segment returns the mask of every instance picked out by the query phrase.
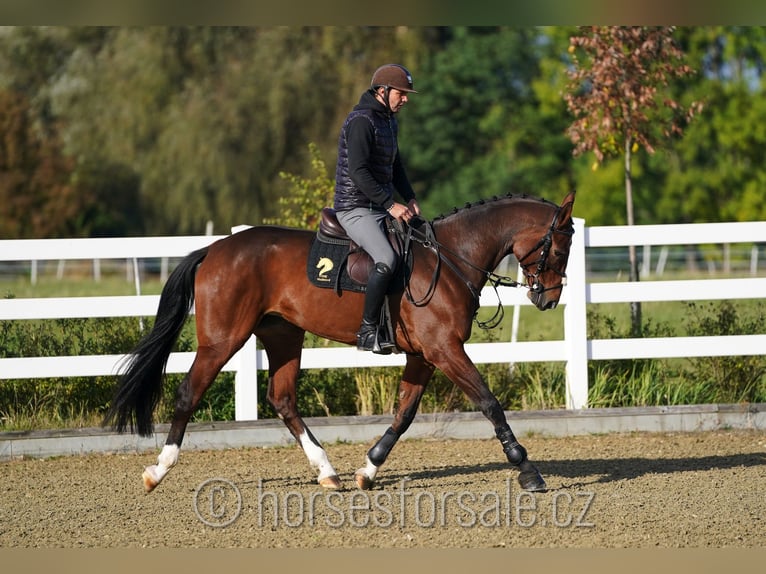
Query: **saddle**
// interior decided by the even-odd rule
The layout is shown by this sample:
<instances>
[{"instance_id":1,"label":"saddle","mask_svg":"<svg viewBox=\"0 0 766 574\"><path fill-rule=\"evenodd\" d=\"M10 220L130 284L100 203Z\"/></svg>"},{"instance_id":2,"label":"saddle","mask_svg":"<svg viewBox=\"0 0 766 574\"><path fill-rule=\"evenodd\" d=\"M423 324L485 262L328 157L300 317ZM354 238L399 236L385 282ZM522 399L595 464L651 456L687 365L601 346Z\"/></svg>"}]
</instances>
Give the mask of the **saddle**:
<instances>
[{"instance_id":1,"label":"saddle","mask_svg":"<svg viewBox=\"0 0 766 574\"><path fill-rule=\"evenodd\" d=\"M338 221L334 208L326 207L321 211L318 231L311 246L307 267L308 277L313 284L320 287L332 288L339 292L346 290L365 292L367 280L374 265L372 258L363 249L350 239ZM396 222L390 221L388 237L392 247L397 255L401 256L403 250L402 241L394 226Z\"/></svg>"}]
</instances>

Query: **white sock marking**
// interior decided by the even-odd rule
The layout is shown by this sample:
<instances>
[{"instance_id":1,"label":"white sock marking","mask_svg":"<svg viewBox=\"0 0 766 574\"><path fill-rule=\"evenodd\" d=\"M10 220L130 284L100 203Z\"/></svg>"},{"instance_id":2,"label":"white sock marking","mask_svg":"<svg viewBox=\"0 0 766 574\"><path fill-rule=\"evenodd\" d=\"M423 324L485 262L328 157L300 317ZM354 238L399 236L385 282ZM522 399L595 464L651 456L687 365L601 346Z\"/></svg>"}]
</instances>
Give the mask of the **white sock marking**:
<instances>
[{"instance_id":1,"label":"white sock marking","mask_svg":"<svg viewBox=\"0 0 766 574\"><path fill-rule=\"evenodd\" d=\"M367 456L366 458L366 464L364 468L360 469L370 480L374 480L378 472L379 467L373 464Z\"/></svg>"},{"instance_id":2,"label":"white sock marking","mask_svg":"<svg viewBox=\"0 0 766 574\"><path fill-rule=\"evenodd\" d=\"M156 485L165 477L168 472L178 461L179 449L178 445L167 445L166 443L163 447L161 452L158 457L158 464L146 467L145 472L151 476Z\"/></svg>"},{"instance_id":3,"label":"white sock marking","mask_svg":"<svg viewBox=\"0 0 766 574\"><path fill-rule=\"evenodd\" d=\"M306 432L300 434L300 444L309 461L310 465L319 471L318 481L337 474L329 461L325 450L313 442Z\"/></svg>"}]
</instances>

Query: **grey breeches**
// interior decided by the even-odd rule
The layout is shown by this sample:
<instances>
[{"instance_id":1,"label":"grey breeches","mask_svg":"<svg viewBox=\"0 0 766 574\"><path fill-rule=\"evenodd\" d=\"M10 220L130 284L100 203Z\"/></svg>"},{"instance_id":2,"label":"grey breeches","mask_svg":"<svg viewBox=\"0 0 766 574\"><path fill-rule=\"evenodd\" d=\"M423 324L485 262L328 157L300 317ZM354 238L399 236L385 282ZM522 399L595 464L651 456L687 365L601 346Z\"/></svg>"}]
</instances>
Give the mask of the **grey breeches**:
<instances>
[{"instance_id":1,"label":"grey breeches","mask_svg":"<svg viewBox=\"0 0 766 574\"><path fill-rule=\"evenodd\" d=\"M385 263L390 269L394 269L396 265L396 256L388 241L385 230L385 221L388 216L386 212L381 210L371 210L367 208L354 208L349 210L338 211L336 215L339 222L346 231L349 237L369 254L375 263Z\"/></svg>"}]
</instances>

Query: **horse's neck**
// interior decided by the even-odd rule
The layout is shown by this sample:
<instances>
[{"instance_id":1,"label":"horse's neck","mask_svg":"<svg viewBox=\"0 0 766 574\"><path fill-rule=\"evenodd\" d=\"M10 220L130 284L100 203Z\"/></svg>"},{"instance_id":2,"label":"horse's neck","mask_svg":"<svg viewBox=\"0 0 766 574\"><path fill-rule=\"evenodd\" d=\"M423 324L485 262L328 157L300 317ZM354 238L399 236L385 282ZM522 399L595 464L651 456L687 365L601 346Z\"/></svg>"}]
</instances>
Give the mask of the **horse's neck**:
<instances>
[{"instance_id":1,"label":"horse's neck","mask_svg":"<svg viewBox=\"0 0 766 574\"><path fill-rule=\"evenodd\" d=\"M492 271L499 265L503 258L511 252L515 236L530 227L541 226L548 218L545 202L528 199L509 198L467 208L441 221L442 225L437 230L437 240L443 243L473 265L487 271Z\"/></svg>"},{"instance_id":2,"label":"horse's neck","mask_svg":"<svg viewBox=\"0 0 766 574\"><path fill-rule=\"evenodd\" d=\"M489 217L483 218L480 209L472 213L469 211L457 214L448 219L443 220L442 224L436 230L436 237L439 242L471 265L485 271L492 271L507 254L512 244L512 238L515 231L515 225L511 225L508 221L502 222L500 217Z\"/></svg>"}]
</instances>

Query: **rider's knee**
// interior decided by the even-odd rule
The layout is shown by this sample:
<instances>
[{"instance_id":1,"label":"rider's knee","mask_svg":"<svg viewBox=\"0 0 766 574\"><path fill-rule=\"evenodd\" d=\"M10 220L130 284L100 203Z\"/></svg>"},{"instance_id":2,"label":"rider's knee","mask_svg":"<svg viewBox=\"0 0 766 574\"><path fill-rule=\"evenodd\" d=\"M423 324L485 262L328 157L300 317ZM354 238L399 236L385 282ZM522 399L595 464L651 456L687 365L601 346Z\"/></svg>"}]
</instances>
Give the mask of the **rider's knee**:
<instances>
[{"instance_id":1,"label":"rider's knee","mask_svg":"<svg viewBox=\"0 0 766 574\"><path fill-rule=\"evenodd\" d=\"M390 276L392 273L392 266L391 266L384 262L378 262L375 264L374 271L381 276Z\"/></svg>"}]
</instances>

